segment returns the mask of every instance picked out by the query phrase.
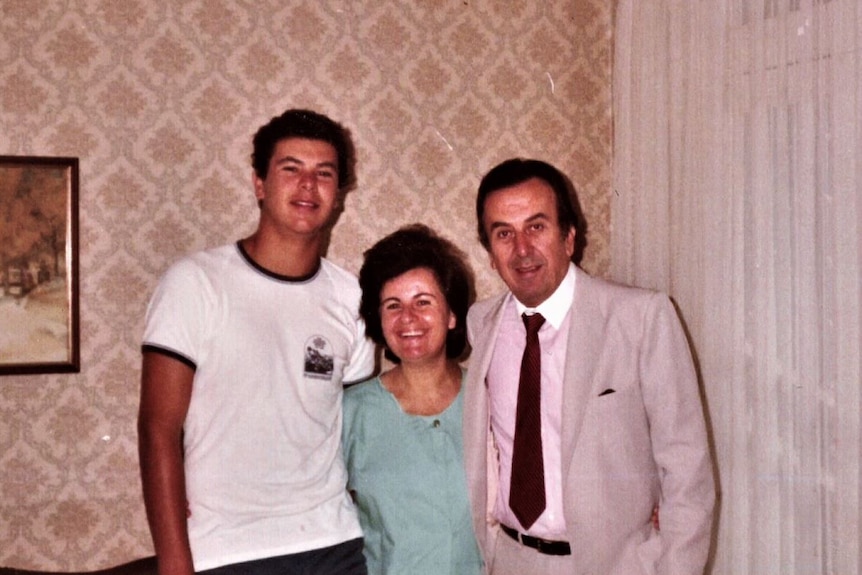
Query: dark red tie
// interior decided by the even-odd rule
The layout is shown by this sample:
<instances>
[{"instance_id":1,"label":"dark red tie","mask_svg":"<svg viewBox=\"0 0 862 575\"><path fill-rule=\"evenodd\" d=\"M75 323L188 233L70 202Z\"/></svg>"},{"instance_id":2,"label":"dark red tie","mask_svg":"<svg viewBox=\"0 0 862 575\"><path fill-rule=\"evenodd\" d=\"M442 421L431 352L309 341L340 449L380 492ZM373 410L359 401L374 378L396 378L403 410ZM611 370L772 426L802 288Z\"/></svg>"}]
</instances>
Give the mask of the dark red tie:
<instances>
[{"instance_id":1,"label":"dark red tie","mask_svg":"<svg viewBox=\"0 0 862 575\"><path fill-rule=\"evenodd\" d=\"M546 505L542 447L540 406L541 388L541 351L537 333L546 319L540 314L522 315L527 331L526 344L521 365L516 413L509 505L525 530L529 529L545 509Z\"/></svg>"}]
</instances>

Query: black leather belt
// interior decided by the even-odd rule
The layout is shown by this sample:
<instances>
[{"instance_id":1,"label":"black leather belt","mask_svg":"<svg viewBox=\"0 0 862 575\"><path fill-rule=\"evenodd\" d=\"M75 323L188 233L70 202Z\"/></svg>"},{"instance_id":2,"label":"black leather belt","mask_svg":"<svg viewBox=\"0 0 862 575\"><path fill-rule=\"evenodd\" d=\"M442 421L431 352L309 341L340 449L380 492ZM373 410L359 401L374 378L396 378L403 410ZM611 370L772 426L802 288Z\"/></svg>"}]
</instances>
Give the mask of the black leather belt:
<instances>
[{"instance_id":1,"label":"black leather belt","mask_svg":"<svg viewBox=\"0 0 862 575\"><path fill-rule=\"evenodd\" d=\"M510 537L523 545L534 549L543 554L560 556L571 555L571 549L570 544L566 541L555 541L547 540L523 534L501 523L500 525L503 531Z\"/></svg>"}]
</instances>

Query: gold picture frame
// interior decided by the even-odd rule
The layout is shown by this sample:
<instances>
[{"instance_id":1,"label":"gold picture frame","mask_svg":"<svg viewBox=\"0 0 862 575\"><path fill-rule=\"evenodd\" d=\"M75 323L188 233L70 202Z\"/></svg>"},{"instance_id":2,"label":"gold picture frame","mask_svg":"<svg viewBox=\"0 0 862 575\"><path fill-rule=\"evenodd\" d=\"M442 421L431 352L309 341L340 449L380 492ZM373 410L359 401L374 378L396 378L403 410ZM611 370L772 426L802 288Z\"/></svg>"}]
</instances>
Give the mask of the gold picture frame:
<instances>
[{"instance_id":1,"label":"gold picture frame","mask_svg":"<svg viewBox=\"0 0 862 575\"><path fill-rule=\"evenodd\" d=\"M0 156L0 374L73 373L80 371L78 266L78 202L79 168L78 157Z\"/></svg>"}]
</instances>

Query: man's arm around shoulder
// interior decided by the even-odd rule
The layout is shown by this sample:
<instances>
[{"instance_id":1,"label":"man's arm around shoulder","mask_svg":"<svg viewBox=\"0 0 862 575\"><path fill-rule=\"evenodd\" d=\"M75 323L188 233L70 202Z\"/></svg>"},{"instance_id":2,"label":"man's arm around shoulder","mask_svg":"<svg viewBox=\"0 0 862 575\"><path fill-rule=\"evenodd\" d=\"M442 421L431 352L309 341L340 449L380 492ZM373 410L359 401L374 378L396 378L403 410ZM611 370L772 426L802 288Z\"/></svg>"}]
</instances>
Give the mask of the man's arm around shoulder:
<instances>
[{"instance_id":1,"label":"man's arm around shoulder","mask_svg":"<svg viewBox=\"0 0 862 575\"><path fill-rule=\"evenodd\" d=\"M144 499L150 528L158 561L159 575L188 575L194 572L187 528L187 505L183 456L182 431L190 401L194 372L191 367L172 357L154 351L144 351L143 358L141 396L138 420L139 453Z\"/></svg>"}]
</instances>

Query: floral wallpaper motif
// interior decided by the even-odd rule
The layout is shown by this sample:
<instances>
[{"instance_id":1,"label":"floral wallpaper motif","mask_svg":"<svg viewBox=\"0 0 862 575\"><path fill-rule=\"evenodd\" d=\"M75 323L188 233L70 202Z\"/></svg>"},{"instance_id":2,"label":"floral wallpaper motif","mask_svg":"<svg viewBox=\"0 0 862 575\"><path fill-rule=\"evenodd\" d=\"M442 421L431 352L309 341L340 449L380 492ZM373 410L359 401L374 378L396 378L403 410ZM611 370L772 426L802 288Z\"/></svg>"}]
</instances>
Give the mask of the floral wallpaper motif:
<instances>
[{"instance_id":1,"label":"floral wallpaper motif","mask_svg":"<svg viewBox=\"0 0 862 575\"><path fill-rule=\"evenodd\" d=\"M167 265L186 252L233 241L251 232L257 219L249 166L250 138L257 127L289 106L310 107L331 115L350 128L358 151L358 183L333 234L328 256L356 272L369 244L402 224L423 220L466 249L476 270L480 297L502 289L475 237L473 197L481 175L497 162L516 155L540 157L561 166L577 185L590 227L584 267L601 275L608 269L611 126L610 61L611 0L562 0L550 3L521 0L183 0L3 0L0 15L0 154L80 157L81 374L0 377L0 566L57 570L92 570L152 553L139 486L135 432L142 319L149 295Z\"/></svg>"}]
</instances>

